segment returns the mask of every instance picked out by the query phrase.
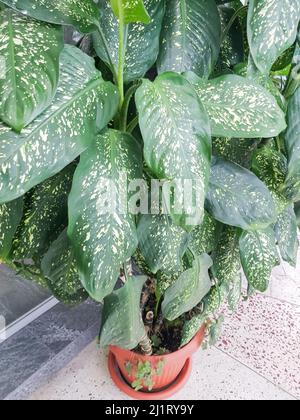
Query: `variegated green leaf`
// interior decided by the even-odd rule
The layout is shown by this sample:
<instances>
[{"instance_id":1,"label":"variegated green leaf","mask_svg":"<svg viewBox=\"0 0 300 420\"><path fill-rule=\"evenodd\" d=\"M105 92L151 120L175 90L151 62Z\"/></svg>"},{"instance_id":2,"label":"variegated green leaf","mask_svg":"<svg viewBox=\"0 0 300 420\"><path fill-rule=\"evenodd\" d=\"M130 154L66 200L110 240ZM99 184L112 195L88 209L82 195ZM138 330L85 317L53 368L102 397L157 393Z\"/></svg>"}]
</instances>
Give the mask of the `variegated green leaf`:
<instances>
[{"instance_id":1,"label":"variegated green leaf","mask_svg":"<svg viewBox=\"0 0 300 420\"><path fill-rule=\"evenodd\" d=\"M235 75L225 75L209 81L199 78L194 73L189 73L185 75L193 85L211 120L212 131L213 137L254 138L268 138L279 135L286 128L285 115L279 107L274 97L265 89L254 81Z\"/></svg>"},{"instance_id":2,"label":"variegated green leaf","mask_svg":"<svg viewBox=\"0 0 300 420\"><path fill-rule=\"evenodd\" d=\"M73 185L69 199L69 226L68 233L71 240L83 285L89 293L95 300L99 301L112 292L119 276L121 266L135 251L138 243L134 215L128 212L118 198L123 197L127 206L127 181L138 179L142 178L142 154L138 143L131 135L112 130L107 130L98 136L94 144L82 155L74 176Z\"/></svg>"},{"instance_id":3,"label":"variegated green leaf","mask_svg":"<svg viewBox=\"0 0 300 420\"><path fill-rule=\"evenodd\" d=\"M134 23L128 26L128 30L124 63L124 79L125 83L135 80L144 76L147 71L153 66L157 58L159 50L159 40L165 6L165 0L158 1L156 0L145 0L145 5L149 13L151 20L150 24ZM113 64L117 67L119 56L118 21L114 17L110 6L107 0L99 0L100 16L100 22L108 47ZM110 63L105 47L99 33L96 32L93 34L94 46L99 57L109 65Z\"/></svg>"},{"instance_id":4,"label":"variegated green leaf","mask_svg":"<svg viewBox=\"0 0 300 420\"><path fill-rule=\"evenodd\" d=\"M240 257L239 250L239 235L237 229L229 226L224 226L222 231L221 231L215 252L213 254L212 258L214 262L212 271L214 276L218 281L219 284L224 283L231 284L235 279L241 267Z\"/></svg>"},{"instance_id":5,"label":"variegated green leaf","mask_svg":"<svg viewBox=\"0 0 300 420\"><path fill-rule=\"evenodd\" d=\"M41 257L49 247L49 243L54 240L67 224L67 208L68 196L71 188L75 165L72 164L55 176L47 180L33 189L26 197L23 218L17 230L13 243L11 255L13 259L18 260L31 258L34 256Z\"/></svg>"},{"instance_id":6,"label":"variegated green leaf","mask_svg":"<svg viewBox=\"0 0 300 420\"><path fill-rule=\"evenodd\" d=\"M274 148L268 145L258 149L253 156L252 165L252 171L265 183L272 195L276 208L278 214L282 213L289 203L283 193L283 189L287 172L287 161L285 156Z\"/></svg>"},{"instance_id":7,"label":"variegated green leaf","mask_svg":"<svg viewBox=\"0 0 300 420\"><path fill-rule=\"evenodd\" d=\"M276 246L275 234L272 228L268 228L267 230L262 230L250 232L243 232L240 238L240 250L241 260L244 272L249 283L254 289L264 293L267 290L272 270L275 266L279 264L279 258Z\"/></svg>"},{"instance_id":8,"label":"variegated green leaf","mask_svg":"<svg viewBox=\"0 0 300 420\"><path fill-rule=\"evenodd\" d=\"M144 141L144 156L147 164L155 176L160 179L175 180L191 180L193 183L192 187L197 189L198 200L197 207L199 215L197 221L201 222L203 215L204 200L207 189L209 177L211 154L211 148L210 127L207 115L195 92L188 82L180 75L173 73L163 73L153 83L144 79L142 86L137 90L136 97L140 126Z\"/></svg>"},{"instance_id":9,"label":"variegated green leaf","mask_svg":"<svg viewBox=\"0 0 300 420\"><path fill-rule=\"evenodd\" d=\"M19 136L4 125L0 125L0 203L10 201L22 195L36 185L59 172L85 150L95 137L96 130L104 127L114 115L118 106L118 95L115 87L109 82L104 81L94 65L94 61L75 47L66 46L61 56L61 70L60 81L56 95L52 105L31 124Z\"/></svg>"},{"instance_id":10,"label":"variegated green leaf","mask_svg":"<svg viewBox=\"0 0 300 420\"><path fill-rule=\"evenodd\" d=\"M183 327L181 341L180 347L182 347L189 343L195 336L206 321L207 317L205 313L203 313L193 317L189 320L185 322Z\"/></svg>"},{"instance_id":11,"label":"variegated green leaf","mask_svg":"<svg viewBox=\"0 0 300 420\"><path fill-rule=\"evenodd\" d=\"M150 22L150 18L142 0L110 0L111 7L115 15L126 24L134 22L141 22L147 24Z\"/></svg>"},{"instance_id":12,"label":"variegated green leaf","mask_svg":"<svg viewBox=\"0 0 300 420\"><path fill-rule=\"evenodd\" d=\"M221 335L224 321L224 316L221 315L210 327L209 330L209 345L211 346L215 346L217 343Z\"/></svg>"},{"instance_id":13,"label":"variegated green leaf","mask_svg":"<svg viewBox=\"0 0 300 420\"><path fill-rule=\"evenodd\" d=\"M195 258L192 268L189 269L183 272L175 283L167 289L164 295L164 299L162 305L162 312L164 317L171 321L177 319L183 314L191 310L201 302L204 297L208 294L211 288L211 282L208 270L212 264L211 258L207 254L203 254Z\"/></svg>"},{"instance_id":14,"label":"variegated green leaf","mask_svg":"<svg viewBox=\"0 0 300 420\"><path fill-rule=\"evenodd\" d=\"M30 123L50 105L56 92L59 75L59 56L63 46L63 31L59 27L29 19L9 9L5 9L0 14L0 51L2 58L5 62L5 74L0 77L0 119L18 132Z\"/></svg>"},{"instance_id":15,"label":"variegated green leaf","mask_svg":"<svg viewBox=\"0 0 300 420\"><path fill-rule=\"evenodd\" d=\"M179 73L186 71L193 71L200 76L208 77L213 69L218 57L220 46L221 26L219 13L214 0L167 0L166 5L167 6L162 31L160 54L158 60L158 69L160 73L166 71L175 71Z\"/></svg>"},{"instance_id":16,"label":"variegated green leaf","mask_svg":"<svg viewBox=\"0 0 300 420\"><path fill-rule=\"evenodd\" d=\"M294 43L296 39L298 26L300 18L300 4L298 0L249 0L248 21L248 39L252 56L256 65L263 74L268 74L272 66L280 55Z\"/></svg>"},{"instance_id":17,"label":"variegated green leaf","mask_svg":"<svg viewBox=\"0 0 300 420\"><path fill-rule=\"evenodd\" d=\"M125 349L134 349L145 336L145 330L142 319L140 304L141 294L143 286L147 278L142 276L138 277L131 277L126 281L125 285L105 298L102 319L102 325L100 335L100 346L104 347L110 345L115 345Z\"/></svg>"},{"instance_id":18,"label":"variegated green leaf","mask_svg":"<svg viewBox=\"0 0 300 420\"><path fill-rule=\"evenodd\" d=\"M260 229L265 228L276 221L276 213L274 203L271 194L267 188L253 173L242 167L231 162L218 159L214 162L212 168L209 191L207 196L206 207L210 214L216 219L227 225L239 227L246 230Z\"/></svg>"},{"instance_id":19,"label":"variegated green leaf","mask_svg":"<svg viewBox=\"0 0 300 420\"><path fill-rule=\"evenodd\" d=\"M192 231L190 235L189 246L192 250L192 251L198 255L200 255L204 253L208 254L212 252L216 245L217 227L218 223L206 212L205 212L203 221L201 225L195 227Z\"/></svg>"},{"instance_id":20,"label":"variegated green leaf","mask_svg":"<svg viewBox=\"0 0 300 420\"><path fill-rule=\"evenodd\" d=\"M81 32L92 32L97 28L98 22L98 9L94 0L14 0L1 0L1 2L25 15L30 16L36 19L60 25L71 25L76 27Z\"/></svg>"},{"instance_id":21,"label":"variegated green leaf","mask_svg":"<svg viewBox=\"0 0 300 420\"><path fill-rule=\"evenodd\" d=\"M150 270L155 274L160 270L167 275L171 275L178 272L182 264L182 258L187 248L188 236L186 232L182 228L175 226L167 215L142 215L138 225L138 230L139 248Z\"/></svg>"},{"instance_id":22,"label":"variegated green leaf","mask_svg":"<svg viewBox=\"0 0 300 420\"><path fill-rule=\"evenodd\" d=\"M242 278L241 274L236 274L235 278L233 278L231 284L230 283L230 288L228 296L228 305L230 310L235 311L241 299L242 293Z\"/></svg>"},{"instance_id":23,"label":"variegated green leaf","mask_svg":"<svg viewBox=\"0 0 300 420\"><path fill-rule=\"evenodd\" d=\"M290 264L295 268L297 264L297 257L299 245L297 221L293 205L290 205L284 212L279 215L275 228L276 239L277 239L282 259Z\"/></svg>"},{"instance_id":24,"label":"variegated green leaf","mask_svg":"<svg viewBox=\"0 0 300 420\"><path fill-rule=\"evenodd\" d=\"M7 257L11 249L13 238L22 217L23 211L23 197L13 201L5 204L0 204L0 257L5 258Z\"/></svg>"},{"instance_id":25,"label":"variegated green leaf","mask_svg":"<svg viewBox=\"0 0 300 420\"><path fill-rule=\"evenodd\" d=\"M239 138L213 138L213 155L224 159L229 160L246 168L250 168L251 164L252 156L259 142L259 140Z\"/></svg>"},{"instance_id":26,"label":"variegated green leaf","mask_svg":"<svg viewBox=\"0 0 300 420\"><path fill-rule=\"evenodd\" d=\"M44 257L41 263L42 270L44 275L47 279L49 288L55 297L66 304L77 304L82 302L88 298L88 294L83 288L81 284L73 253L67 235L66 228L53 243Z\"/></svg>"},{"instance_id":27,"label":"variegated green leaf","mask_svg":"<svg viewBox=\"0 0 300 420\"><path fill-rule=\"evenodd\" d=\"M294 207L297 223L299 229L300 227L300 202L296 202Z\"/></svg>"},{"instance_id":28,"label":"variegated green leaf","mask_svg":"<svg viewBox=\"0 0 300 420\"><path fill-rule=\"evenodd\" d=\"M288 128L285 134L285 143L288 155L288 172L286 182L286 194L288 198L294 201L298 201L300 198L300 86L298 88L292 97L290 98L288 106Z\"/></svg>"}]
</instances>

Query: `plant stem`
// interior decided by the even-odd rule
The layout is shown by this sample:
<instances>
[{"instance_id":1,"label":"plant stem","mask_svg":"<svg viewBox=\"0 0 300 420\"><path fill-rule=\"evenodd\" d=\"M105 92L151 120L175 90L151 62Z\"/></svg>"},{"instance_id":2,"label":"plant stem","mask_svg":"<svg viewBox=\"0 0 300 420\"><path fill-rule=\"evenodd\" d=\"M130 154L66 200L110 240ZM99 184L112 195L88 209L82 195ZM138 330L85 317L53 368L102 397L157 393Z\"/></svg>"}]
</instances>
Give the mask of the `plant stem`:
<instances>
[{"instance_id":1,"label":"plant stem","mask_svg":"<svg viewBox=\"0 0 300 420\"><path fill-rule=\"evenodd\" d=\"M133 96L140 85L140 80L139 82L133 85L127 90L122 107L121 111L120 122L120 130L122 131L126 131L127 126L128 112L130 103Z\"/></svg>"},{"instance_id":2,"label":"plant stem","mask_svg":"<svg viewBox=\"0 0 300 420\"><path fill-rule=\"evenodd\" d=\"M153 353L152 347L152 343L149 337L148 336L146 331L145 330L145 335L144 337L139 344L139 345L141 349L142 353L148 356L151 356Z\"/></svg>"},{"instance_id":3,"label":"plant stem","mask_svg":"<svg viewBox=\"0 0 300 420\"><path fill-rule=\"evenodd\" d=\"M247 9L248 6L242 6L235 12L228 23L221 36L221 44L223 43L227 36L229 32L235 21L240 14L243 10Z\"/></svg>"},{"instance_id":4,"label":"plant stem","mask_svg":"<svg viewBox=\"0 0 300 420\"><path fill-rule=\"evenodd\" d=\"M126 44L126 40L127 36L125 35L125 31L127 34L127 25L125 25L124 21L124 17L123 13L120 13L119 20L119 51L118 70L117 83L119 91L120 97L120 103L119 107L120 113L122 108L124 100L124 64L125 56Z\"/></svg>"},{"instance_id":5,"label":"plant stem","mask_svg":"<svg viewBox=\"0 0 300 420\"><path fill-rule=\"evenodd\" d=\"M131 134L134 130L138 124L139 120L137 115L128 125L126 131Z\"/></svg>"}]
</instances>

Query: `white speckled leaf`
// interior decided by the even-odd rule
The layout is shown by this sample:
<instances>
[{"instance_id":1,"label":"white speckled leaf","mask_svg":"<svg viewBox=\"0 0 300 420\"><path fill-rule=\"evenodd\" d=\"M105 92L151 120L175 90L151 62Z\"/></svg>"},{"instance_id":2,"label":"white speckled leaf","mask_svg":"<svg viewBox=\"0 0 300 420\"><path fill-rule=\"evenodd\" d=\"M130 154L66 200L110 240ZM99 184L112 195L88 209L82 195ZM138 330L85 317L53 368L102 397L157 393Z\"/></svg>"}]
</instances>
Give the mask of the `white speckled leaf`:
<instances>
[{"instance_id":1,"label":"white speckled leaf","mask_svg":"<svg viewBox=\"0 0 300 420\"><path fill-rule=\"evenodd\" d=\"M259 229L265 228L276 221L276 213L274 203L271 195L264 183L257 178L253 173L242 167L231 162L218 159L214 162L212 168L209 191L207 196L206 207L208 211L212 214L214 218L227 225L239 227L246 230Z\"/></svg>"},{"instance_id":2,"label":"white speckled leaf","mask_svg":"<svg viewBox=\"0 0 300 420\"><path fill-rule=\"evenodd\" d=\"M286 194L288 198L294 201L300 200L300 86L298 88L292 97L290 98L288 106L288 128L285 134L285 142L288 155L288 173L286 181Z\"/></svg>"},{"instance_id":3,"label":"white speckled leaf","mask_svg":"<svg viewBox=\"0 0 300 420\"><path fill-rule=\"evenodd\" d=\"M143 2L143 0L109 0L113 11L115 15L119 18L123 19L125 24L128 24L134 22L141 22L147 24L150 22L150 18Z\"/></svg>"},{"instance_id":4,"label":"white speckled leaf","mask_svg":"<svg viewBox=\"0 0 300 420\"><path fill-rule=\"evenodd\" d=\"M202 220L203 214L204 200L207 189L209 177L211 156L211 148L210 125L206 112L190 84L180 75L169 72L160 75L153 83L144 79L142 86L136 91L136 102L139 115L139 121L144 143L144 156L147 164L154 174L160 179L194 180L197 185L199 197L198 209Z\"/></svg>"},{"instance_id":5,"label":"white speckled leaf","mask_svg":"<svg viewBox=\"0 0 300 420\"><path fill-rule=\"evenodd\" d=\"M85 150L94 139L97 128L101 129L109 122L116 112L118 104L118 95L115 87L110 83L104 81L94 65L94 60L89 57L75 47L66 46L61 56L61 71L60 82L53 104L19 135L10 130L7 126L0 124L0 203L10 201L22 195L34 186L59 172Z\"/></svg>"},{"instance_id":6,"label":"white speckled leaf","mask_svg":"<svg viewBox=\"0 0 300 420\"><path fill-rule=\"evenodd\" d=\"M295 42L296 38L298 25L300 18L300 4L299 0L250 0L248 14L248 39L252 56L257 66L262 73L267 74L279 56Z\"/></svg>"},{"instance_id":7,"label":"white speckled leaf","mask_svg":"<svg viewBox=\"0 0 300 420\"><path fill-rule=\"evenodd\" d=\"M160 73L166 71L175 71L179 73L186 71L193 71L200 76L208 77L213 69L218 57L220 48L221 26L219 13L214 0L167 0L166 5L167 6L162 31L160 54L158 60L158 69Z\"/></svg>"},{"instance_id":8,"label":"white speckled leaf","mask_svg":"<svg viewBox=\"0 0 300 420\"><path fill-rule=\"evenodd\" d=\"M142 215L138 225L138 230L139 248L150 270L155 274L160 270L167 275L172 275L180 270L182 263L182 259L187 247L188 235L182 228L175 226L167 215Z\"/></svg>"},{"instance_id":9,"label":"white speckled leaf","mask_svg":"<svg viewBox=\"0 0 300 420\"><path fill-rule=\"evenodd\" d=\"M129 25L126 46L124 72L124 79L125 83L135 80L144 76L147 71L153 66L157 58L159 50L159 42L163 16L164 16L165 2L164 0L159 1L155 0L145 0L145 4L151 18L151 22L147 25L140 23L134 23ZM113 64L117 67L118 63L119 43L118 26L118 22L113 14L110 6L106 0L99 0L100 14L100 24L108 45ZM109 65L109 60L99 33L96 32L93 34L94 46L99 57Z\"/></svg>"},{"instance_id":10,"label":"white speckled leaf","mask_svg":"<svg viewBox=\"0 0 300 420\"><path fill-rule=\"evenodd\" d=\"M65 229L53 243L43 258L41 265L42 271L47 280L48 286L55 297L66 304L79 304L88 298L88 294L83 288L80 281L79 275L73 253L67 235L67 230Z\"/></svg>"},{"instance_id":11,"label":"white speckled leaf","mask_svg":"<svg viewBox=\"0 0 300 420\"><path fill-rule=\"evenodd\" d=\"M69 228L68 233L71 240L83 284L86 289L95 300L99 301L112 292L119 276L122 264L133 255L138 243L134 215L122 209L117 201L117 197L125 195L123 189L115 192L109 183L111 181L119 188L124 180L126 189L126 175L128 180L141 179L142 175L142 154L138 144L131 135L112 130L108 130L98 136L94 144L82 156L74 176L73 185L69 199ZM109 208L106 203L109 198L111 200ZM113 206L115 199L117 205Z\"/></svg>"},{"instance_id":12,"label":"white speckled leaf","mask_svg":"<svg viewBox=\"0 0 300 420\"><path fill-rule=\"evenodd\" d=\"M279 216L275 228L276 239L277 239L282 259L287 262L295 268L297 264L297 257L299 245L298 234L297 220L293 205L291 205L283 212Z\"/></svg>"},{"instance_id":13,"label":"white speckled leaf","mask_svg":"<svg viewBox=\"0 0 300 420\"><path fill-rule=\"evenodd\" d=\"M233 162L248 169L251 165L252 156L257 147L260 142L260 139L254 140L253 138L249 139L241 138L213 138L213 155Z\"/></svg>"},{"instance_id":14,"label":"white speckled leaf","mask_svg":"<svg viewBox=\"0 0 300 420\"><path fill-rule=\"evenodd\" d=\"M0 257L6 258L10 251L12 244L13 238L22 217L23 211L23 197L13 201L5 204L0 204Z\"/></svg>"},{"instance_id":15,"label":"white speckled leaf","mask_svg":"<svg viewBox=\"0 0 300 420\"><path fill-rule=\"evenodd\" d=\"M199 255L206 253L208 254L212 252L216 245L217 233L217 228L218 222L211 217L207 212L205 212L202 224L198 226L194 227L190 234L189 243L189 248L191 248L193 252Z\"/></svg>"},{"instance_id":16,"label":"white speckled leaf","mask_svg":"<svg viewBox=\"0 0 300 420\"><path fill-rule=\"evenodd\" d=\"M279 264L279 257L276 246L275 234L272 228L268 228L267 230L263 230L250 232L243 232L240 238L240 251L242 266L247 279L250 285L256 290L263 292L267 290L272 270L275 266Z\"/></svg>"},{"instance_id":17,"label":"white speckled leaf","mask_svg":"<svg viewBox=\"0 0 300 420\"><path fill-rule=\"evenodd\" d=\"M287 173L287 159L283 154L271 146L267 145L258 149L253 156L251 170L265 183L272 195L276 208L278 214L282 213L289 204L289 202L283 193L284 185Z\"/></svg>"},{"instance_id":18,"label":"white speckled leaf","mask_svg":"<svg viewBox=\"0 0 300 420\"><path fill-rule=\"evenodd\" d=\"M98 9L94 0L1 0L1 2L17 10L23 14L30 16L36 19L60 25L71 25L76 27L81 32L93 32L97 27Z\"/></svg>"},{"instance_id":19,"label":"white speckled leaf","mask_svg":"<svg viewBox=\"0 0 300 420\"><path fill-rule=\"evenodd\" d=\"M228 304L229 308L231 311L235 311L241 299L242 293L242 285L243 287L242 281L242 277L240 273L238 273L232 280L231 285L230 283L230 288L228 296Z\"/></svg>"},{"instance_id":20,"label":"white speckled leaf","mask_svg":"<svg viewBox=\"0 0 300 420\"><path fill-rule=\"evenodd\" d=\"M180 347L182 347L189 343L194 337L198 332L200 329L204 324L207 318L206 313L202 313L193 317L189 320L185 322L183 326L182 333L181 343Z\"/></svg>"},{"instance_id":21,"label":"white speckled leaf","mask_svg":"<svg viewBox=\"0 0 300 420\"><path fill-rule=\"evenodd\" d=\"M0 53L4 64L5 74L0 79L0 119L18 132L30 123L50 105L56 92L59 75L59 56L63 47L63 30L59 27L29 19L9 9L5 9L0 14Z\"/></svg>"},{"instance_id":22,"label":"white speckled leaf","mask_svg":"<svg viewBox=\"0 0 300 420\"><path fill-rule=\"evenodd\" d=\"M126 349L134 349L145 336L145 330L142 318L140 303L142 288L148 277L140 276L131 277L126 281L125 285L105 298L102 319L102 325L100 335L100 346L103 347L110 345L114 345Z\"/></svg>"},{"instance_id":23,"label":"white speckled leaf","mask_svg":"<svg viewBox=\"0 0 300 420\"><path fill-rule=\"evenodd\" d=\"M186 77L193 85L211 120L212 133L213 137L254 138L268 138L276 136L286 128L285 116L274 98L268 91L258 84L251 80L235 75L225 75L212 80L207 81L199 78L192 73L187 73Z\"/></svg>"},{"instance_id":24,"label":"white speckled leaf","mask_svg":"<svg viewBox=\"0 0 300 420\"><path fill-rule=\"evenodd\" d=\"M164 299L162 305L162 312L164 317L169 320L172 321L178 318L183 314L191 310L201 302L204 297L208 294L212 286L208 270L212 265L212 260L207 254L203 254L200 256L196 257L191 268L183 272L179 277L176 282L167 289L164 295Z\"/></svg>"},{"instance_id":25,"label":"white speckled leaf","mask_svg":"<svg viewBox=\"0 0 300 420\"><path fill-rule=\"evenodd\" d=\"M67 208L68 196L71 188L74 171L76 166L71 164L58 174L37 186L26 195L24 212L22 220L17 230L13 243L11 255L14 260L28 259L34 257L41 258L49 247L49 243L56 238L63 228L67 223Z\"/></svg>"}]
</instances>

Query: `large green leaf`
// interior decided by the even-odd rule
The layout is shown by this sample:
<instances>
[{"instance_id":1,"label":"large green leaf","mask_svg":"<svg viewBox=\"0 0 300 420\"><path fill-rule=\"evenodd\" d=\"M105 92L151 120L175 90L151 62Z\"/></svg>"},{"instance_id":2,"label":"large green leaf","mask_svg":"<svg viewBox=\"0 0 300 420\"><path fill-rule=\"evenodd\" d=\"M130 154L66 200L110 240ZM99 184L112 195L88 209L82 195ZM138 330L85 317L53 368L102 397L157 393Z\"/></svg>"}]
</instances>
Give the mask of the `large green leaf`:
<instances>
[{"instance_id":1,"label":"large green leaf","mask_svg":"<svg viewBox=\"0 0 300 420\"><path fill-rule=\"evenodd\" d=\"M285 156L274 148L268 145L258 149L253 156L252 165L252 171L265 183L272 195L276 208L278 214L283 212L285 208L290 204L283 193L283 189L287 172L287 161Z\"/></svg>"},{"instance_id":2,"label":"large green leaf","mask_svg":"<svg viewBox=\"0 0 300 420\"><path fill-rule=\"evenodd\" d=\"M297 30L300 17L300 4L298 0L249 0L248 23L248 39L252 56L256 65L263 74L268 74L272 66L279 56L295 42L297 34Z\"/></svg>"},{"instance_id":3,"label":"large green leaf","mask_svg":"<svg viewBox=\"0 0 300 420\"><path fill-rule=\"evenodd\" d=\"M275 228L275 232L279 247L281 256L284 261L286 261L294 267L296 267L297 263L297 257L299 245L298 237L298 233L297 220L293 205L291 205L283 212L279 216Z\"/></svg>"},{"instance_id":4,"label":"large green leaf","mask_svg":"<svg viewBox=\"0 0 300 420\"><path fill-rule=\"evenodd\" d=\"M288 198L294 201L298 201L300 198L300 86L298 88L292 97L290 98L288 106L288 128L285 134L285 141L286 147L288 154L288 173L286 181L286 194Z\"/></svg>"},{"instance_id":5,"label":"large green leaf","mask_svg":"<svg viewBox=\"0 0 300 420\"><path fill-rule=\"evenodd\" d=\"M211 120L212 134L215 137L249 138L267 138L276 136L286 128L285 115L279 107L274 97L265 89L254 81L235 75L225 75L212 80L207 81L198 77L192 73L187 73L185 77L193 84L198 95L204 105Z\"/></svg>"},{"instance_id":6,"label":"large green leaf","mask_svg":"<svg viewBox=\"0 0 300 420\"><path fill-rule=\"evenodd\" d=\"M207 210L212 214L214 218L227 225L239 227L246 230L259 229L265 228L276 221L276 213L274 203L271 194L267 188L253 173L242 167L231 162L218 159L213 164L211 173L210 186L207 197L206 206Z\"/></svg>"},{"instance_id":7,"label":"large green leaf","mask_svg":"<svg viewBox=\"0 0 300 420\"><path fill-rule=\"evenodd\" d=\"M164 317L171 321L179 317L183 314L191 310L202 301L202 300L209 292L212 286L208 270L212 264L211 258L207 254L203 254L195 258L192 268L185 271L181 274L176 282L166 290L162 306L162 312Z\"/></svg>"},{"instance_id":8,"label":"large green leaf","mask_svg":"<svg viewBox=\"0 0 300 420\"><path fill-rule=\"evenodd\" d=\"M160 270L167 275L171 275L179 271L182 265L182 259L187 247L188 235L183 229L174 225L168 215L142 215L139 222L138 227L139 248L150 270L155 274Z\"/></svg>"},{"instance_id":9,"label":"large green leaf","mask_svg":"<svg viewBox=\"0 0 300 420\"><path fill-rule=\"evenodd\" d=\"M197 222L202 222L204 201L209 178L211 154L211 148L210 127L207 115L195 92L188 82L180 75L173 73L163 73L153 83L145 79L136 94L136 102L139 114L140 126L144 141L144 156L147 164L155 176L160 179L175 180L192 180L193 194L195 187L197 190L198 199L197 208L199 215Z\"/></svg>"},{"instance_id":10,"label":"large green leaf","mask_svg":"<svg viewBox=\"0 0 300 420\"><path fill-rule=\"evenodd\" d=\"M1 2L24 14L32 17L36 19L60 25L71 25L76 27L80 32L93 32L97 27L98 9L94 0L13 0L1 0Z\"/></svg>"},{"instance_id":11,"label":"large green leaf","mask_svg":"<svg viewBox=\"0 0 300 420\"><path fill-rule=\"evenodd\" d=\"M41 266L43 273L47 280L49 288L56 298L67 304L77 304L87 299L88 295L86 291L83 288L81 284L73 253L67 235L66 228L60 235L57 240L55 240L42 260Z\"/></svg>"},{"instance_id":12,"label":"large green leaf","mask_svg":"<svg viewBox=\"0 0 300 420\"><path fill-rule=\"evenodd\" d=\"M239 252L239 239L238 230L230 226L224 226L220 234L216 249L213 254L212 258L214 262L212 271L214 276L217 280L219 284L223 283L232 284L236 278L241 267L240 257Z\"/></svg>"},{"instance_id":13,"label":"large green leaf","mask_svg":"<svg viewBox=\"0 0 300 420\"><path fill-rule=\"evenodd\" d=\"M111 7L114 13L119 19L124 21L125 25L134 22L141 22L147 24L150 22L150 18L144 5L143 0L136 0L132 1L124 0L110 0Z\"/></svg>"},{"instance_id":14,"label":"large green leaf","mask_svg":"<svg viewBox=\"0 0 300 420\"><path fill-rule=\"evenodd\" d=\"M26 197L24 213L23 218L17 230L13 244L12 253L12 258L16 260L31 258L35 256L39 257L43 255L48 248L51 240L55 239L67 223L67 208L68 196L71 188L75 165L72 164L55 176L47 180L33 189Z\"/></svg>"},{"instance_id":15,"label":"large green leaf","mask_svg":"<svg viewBox=\"0 0 300 420\"><path fill-rule=\"evenodd\" d=\"M254 289L264 293L267 290L272 270L279 262L279 258L276 246L275 234L272 228L263 231L243 232L240 238L240 250L241 260L244 272L249 283Z\"/></svg>"},{"instance_id":16,"label":"large green leaf","mask_svg":"<svg viewBox=\"0 0 300 420\"><path fill-rule=\"evenodd\" d=\"M128 30L126 46L124 69L124 79L125 83L135 80L144 76L147 71L151 68L156 61L159 50L159 40L165 6L165 0L158 1L156 0L145 0L145 5L149 13L151 19L150 23L146 25L141 23L134 23L128 26ZM118 21L114 17L110 6L107 0L99 0L100 16L100 24L105 37L113 64L117 67L119 56ZM99 57L109 65L110 63L104 44L99 33L96 32L93 34L94 46Z\"/></svg>"},{"instance_id":17,"label":"large green leaf","mask_svg":"<svg viewBox=\"0 0 300 420\"><path fill-rule=\"evenodd\" d=\"M250 168L251 164L252 156L259 143L259 140L240 138L214 138L212 143L213 145L213 155L224 159L229 160L246 168Z\"/></svg>"},{"instance_id":18,"label":"large green leaf","mask_svg":"<svg viewBox=\"0 0 300 420\"><path fill-rule=\"evenodd\" d=\"M63 46L63 30L58 27L27 18L9 9L5 9L0 14L0 49L2 58L5 62L5 74L0 77L0 119L19 132L22 128L30 123L50 105L56 92L59 75L59 56Z\"/></svg>"},{"instance_id":19,"label":"large green leaf","mask_svg":"<svg viewBox=\"0 0 300 420\"><path fill-rule=\"evenodd\" d=\"M138 243L134 215L128 212L126 208L122 208L121 197L125 197L125 204L127 204L126 193L127 186L126 177L129 181L142 178L142 160L141 151L138 143L131 135L112 130L108 130L98 136L94 144L82 155L74 176L73 185L69 199L69 228L68 233L71 240L83 284L86 289L95 300L99 301L112 292L119 276L121 265L133 255Z\"/></svg>"},{"instance_id":20,"label":"large green leaf","mask_svg":"<svg viewBox=\"0 0 300 420\"><path fill-rule=\"evenodd\" d=\"M61 56L61 68L60 81L55 99L51 106L42 114L19 135L10 130L6 125L0 125L0 203L10 201L22 195L34 186L59 172L85 150L94 139L97 128L102 129L115 114L118 104L118 95L114 86L110 83L104 81L94 65L94 61L75 47L66 46Z\"/></svg>"},{"instance_id":21,"label":"large green leaf","mask_svg":"<svg viewBox=\"0 0 300 420\"><path fill-rule=\"evenodd\" d=\"M208 254L212 252L216 245L217 228L218 223L205 211L204 218L202 224L195 227L190 234L189 242L188 246L192 249L193 253L200 255L204 253Z\"/></svg>"},{"instance_id":22,"label":"large green leaf","mask_svg":"<svg viewBox=\"0 0 300 420\"><path fill-rule=\"evenodd\" d=\"M134 349L145 336L145 330L142 319L140 304L141 294L143 286L147 278L143 276L131 277L126 281L125 285L105 298L102 319L102 325L100 335L100 345L103 347L110 345L115 345L125 349Z\"/></svg>"},{"instance_id":23,"label":"large green leaf","mask_svg":"<svg viewBox=\"0 0 300 420\"><path fill-rule=\"evenodd\" d=\"M5 204L0 204L0 257L6 258L10 251L12 244L13 238L22 217L23 211L23 197L13 201Z\"/></svg>"},{"instance_id":24,"label":"large green leaf","mask_svg":"<svg viewBox=\"0 0 300 420\"><path fill-rule=\"evenodd\" d=\"M170 71L175 71L179 73L186 71L193 71L200 76L207 77L209 76L217 60L220 47L221 25L219 13L214 0L167 0L166 4L167 8L162 31L160 55L158 61L158 68L159 72Z\"/></svg>"}]
</instances>

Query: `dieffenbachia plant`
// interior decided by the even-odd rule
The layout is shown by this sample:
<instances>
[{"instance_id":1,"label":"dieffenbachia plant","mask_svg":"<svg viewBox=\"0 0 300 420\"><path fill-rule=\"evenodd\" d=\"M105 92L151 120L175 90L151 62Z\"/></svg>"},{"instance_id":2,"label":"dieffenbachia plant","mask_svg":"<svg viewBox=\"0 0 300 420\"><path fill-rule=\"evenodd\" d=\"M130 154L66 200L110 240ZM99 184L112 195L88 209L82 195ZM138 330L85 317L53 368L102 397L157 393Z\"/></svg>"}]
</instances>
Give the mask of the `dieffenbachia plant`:
<instances>
[{"instance_id":1,"label":"dieffenbachia plant","mask_svg":"<svg viewBox=\"0 0 300 420\"><path fill-rule=\"evenodd\" d=\"M266 291L272 269L282 259L295 266L297 257L300 192L300 47L299 34L300 0L166 0L1 0L0 5L0 220L0 255L2 260L29 278L47 287L63 302L75 304L90 296L104 305L100 341L102 345L115 344L132 350L140 344L143 351L151 354L164 324L181 326L181 345L187 344L204 322L211 326L211 344L215 341L221 323L216 316L225 301L233 310L242 296L242 270L248 282L249 290ZM158 205L149 204L149 195L153 198L154 180L159 181ZM178 200L189 203L179 212ZM152 306L144 300L149 290ZM196 196L196 206L189 200ZM139 272L132 270L133 261Z\"/></svg>"}]
</instances>

